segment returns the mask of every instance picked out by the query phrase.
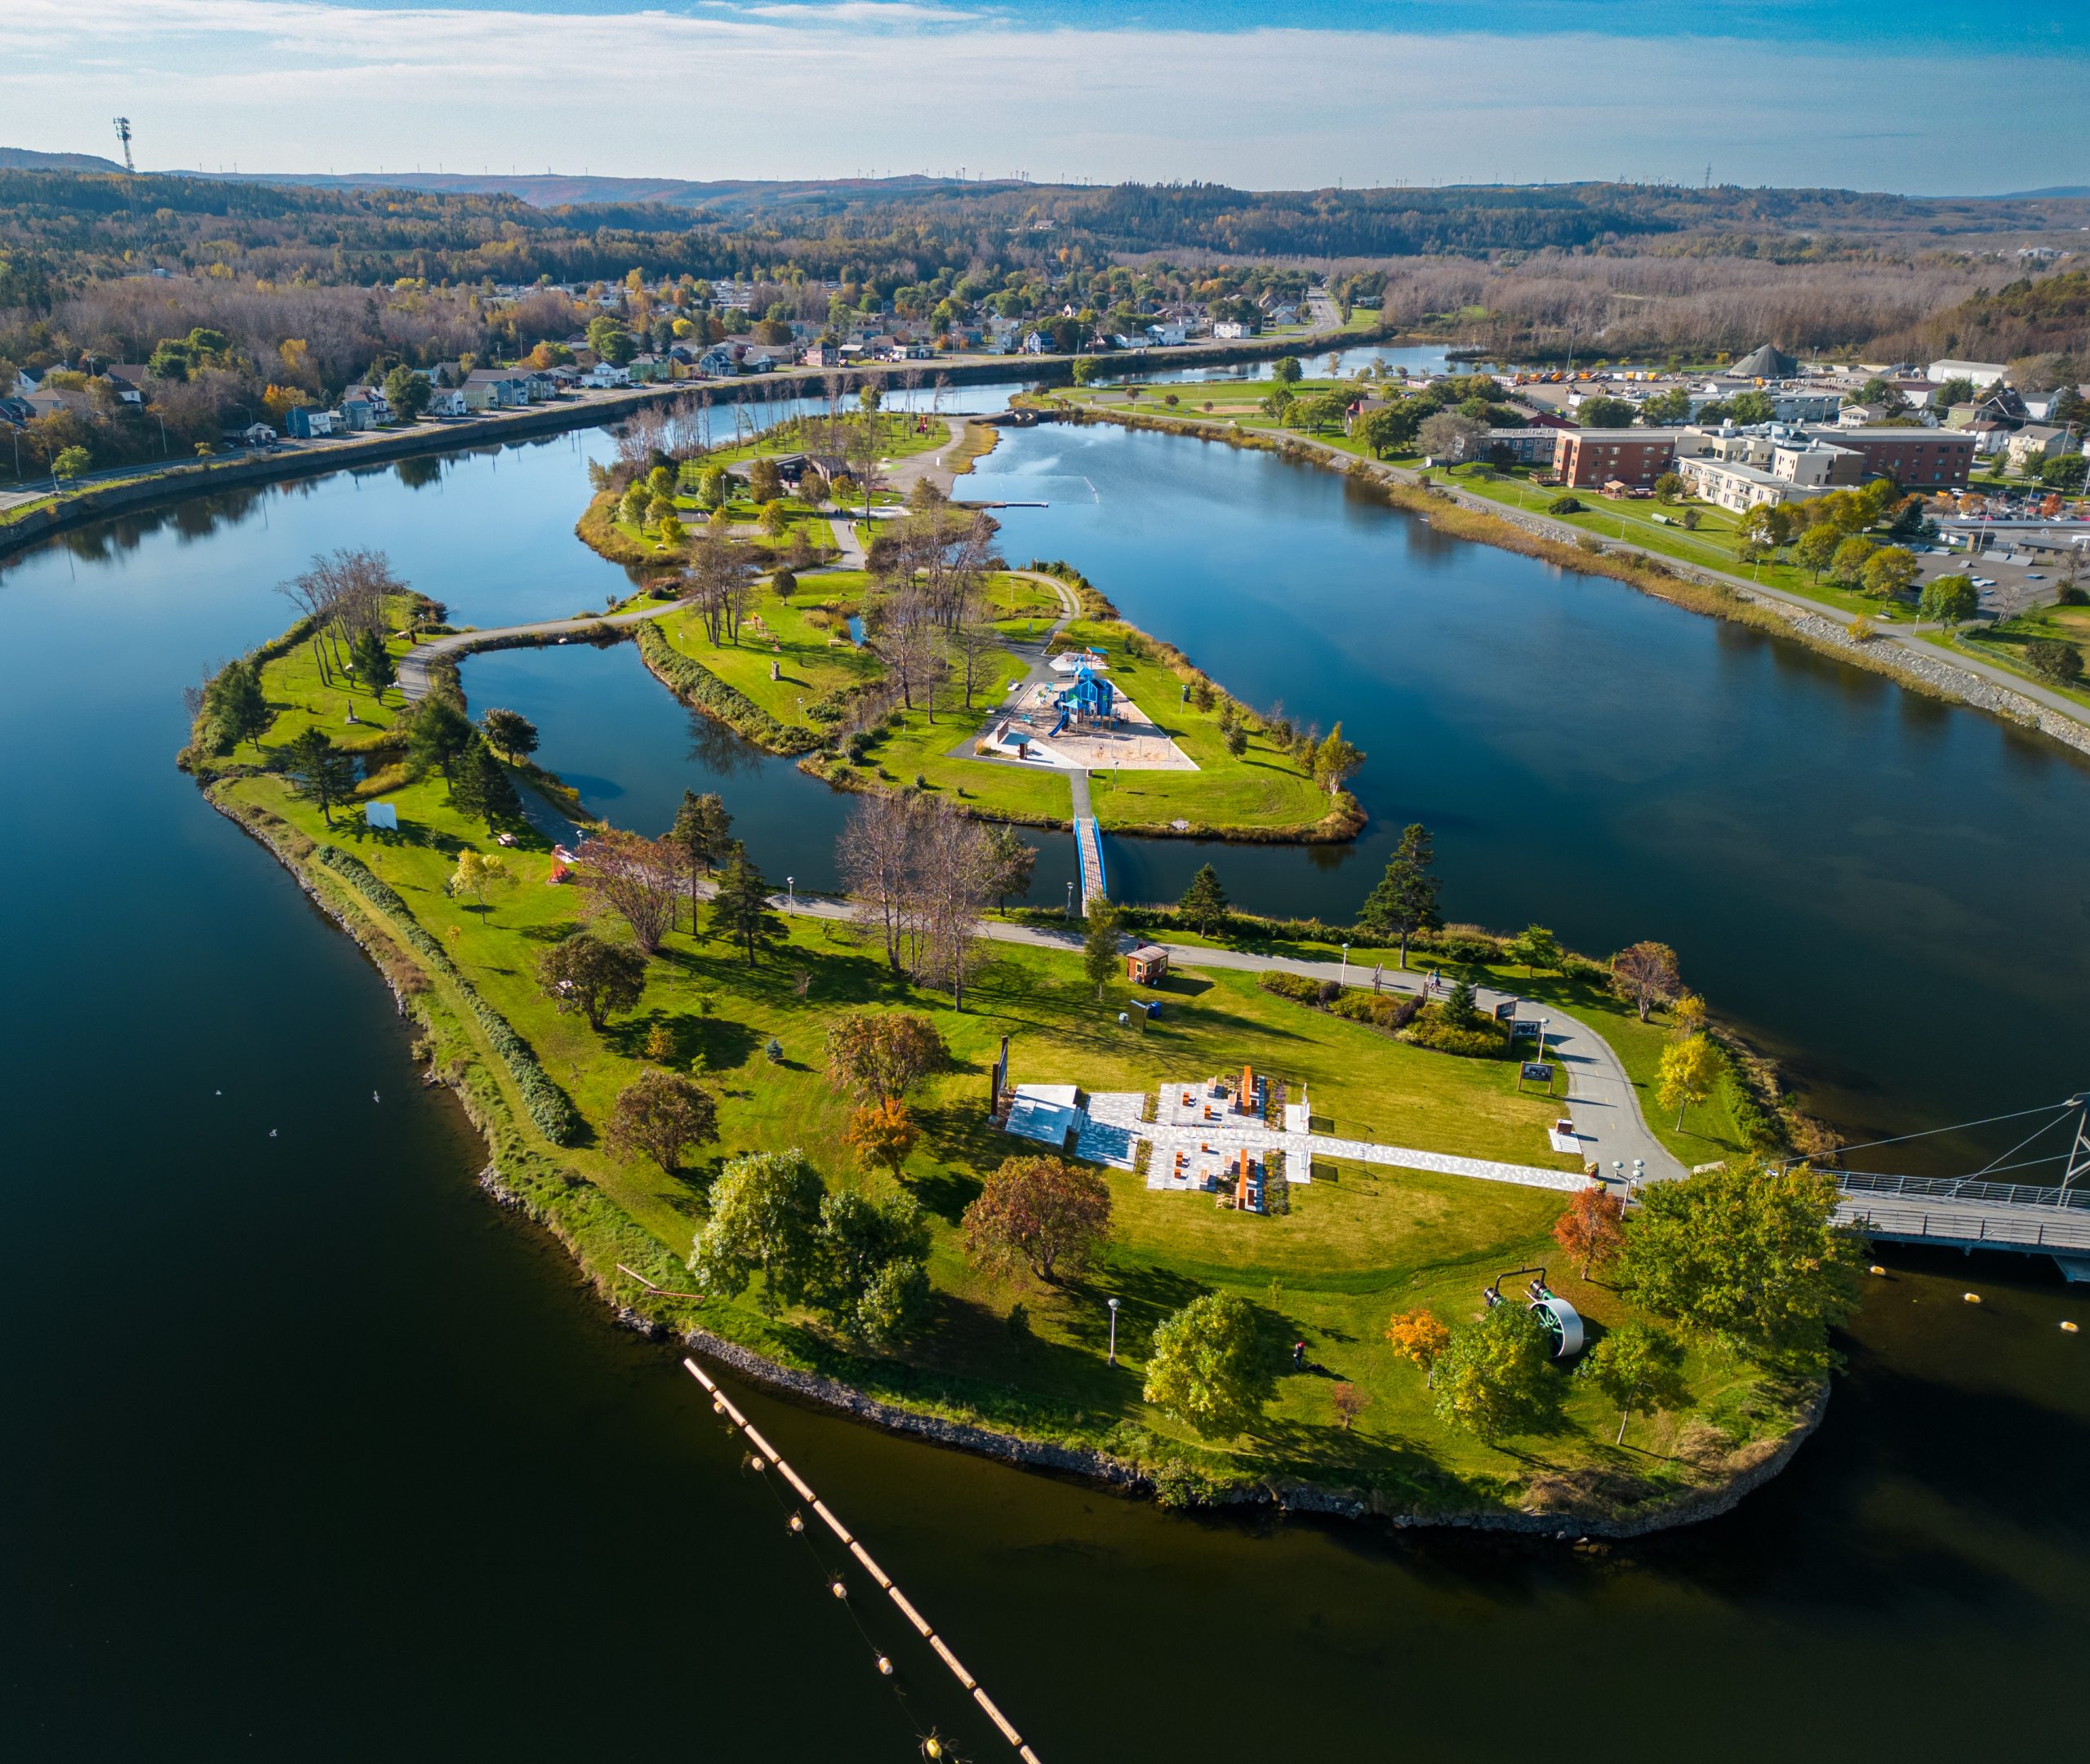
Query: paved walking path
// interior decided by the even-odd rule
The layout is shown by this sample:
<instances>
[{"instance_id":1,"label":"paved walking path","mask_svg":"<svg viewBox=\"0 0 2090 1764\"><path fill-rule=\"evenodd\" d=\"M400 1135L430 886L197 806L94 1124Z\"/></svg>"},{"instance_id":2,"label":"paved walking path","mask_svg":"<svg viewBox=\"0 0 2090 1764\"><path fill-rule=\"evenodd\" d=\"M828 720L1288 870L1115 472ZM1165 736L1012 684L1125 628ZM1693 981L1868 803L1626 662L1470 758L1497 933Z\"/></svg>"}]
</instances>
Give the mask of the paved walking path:
<instances>
[{"instance_id":1,"label":"paved walking path","mask_svg":"<svg viewBox=\"0 0 2090 1764\"><path fill-rule=\"evenodd\" d=\"M430 686L430 669L439 662L483 647L522 637L561 637L590 631L601 625L623 626L661 617L681 609L683 603L678 600L607 615L456 632L430 639L411 650L398 664L398 682L404 698L411 702L425 695Z\"/></svg>"}]
</instances>

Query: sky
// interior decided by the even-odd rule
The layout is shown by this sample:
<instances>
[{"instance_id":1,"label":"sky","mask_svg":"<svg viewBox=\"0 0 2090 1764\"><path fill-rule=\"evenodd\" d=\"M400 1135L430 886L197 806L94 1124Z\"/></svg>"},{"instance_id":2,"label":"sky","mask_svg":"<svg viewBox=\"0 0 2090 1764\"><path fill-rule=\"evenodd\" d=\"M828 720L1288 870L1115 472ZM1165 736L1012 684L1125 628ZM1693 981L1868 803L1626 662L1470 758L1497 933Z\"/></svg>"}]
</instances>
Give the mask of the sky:
<instances>
[{"instance_id":1,"label":"sky","mask_svg":"<svg viewBox=\"0 0 2090 1764\"><path fill-rule=\"evenodd\" d=\"M1100 181L1202 180L1259 189L1612 178L1831 186L1916 193L1972 195L2090 180L2090 11L1951 0L1347 0L1341 6L1292 0L677 0L647 8L605 0L0 0L0 145L112 154L112 114L130 116L140 167L261 171L553 171L705 179L923 172Z\"/></svg>"}]
</instances>

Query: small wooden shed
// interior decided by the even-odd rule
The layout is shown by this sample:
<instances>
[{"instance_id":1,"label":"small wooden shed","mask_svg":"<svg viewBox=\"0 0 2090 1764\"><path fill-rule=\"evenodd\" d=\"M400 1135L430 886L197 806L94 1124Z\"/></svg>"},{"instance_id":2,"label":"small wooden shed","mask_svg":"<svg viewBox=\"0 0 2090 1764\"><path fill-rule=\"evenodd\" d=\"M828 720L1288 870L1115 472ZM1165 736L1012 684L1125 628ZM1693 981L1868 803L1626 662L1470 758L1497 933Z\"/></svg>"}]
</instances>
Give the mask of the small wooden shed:
<instances>
[{"instance_id":1,"label":"small wooden shed","mask_svg":"<svg viewBox=\"0 0 2090 1764\"><path fill-rule=\"evenodd\" d=\"M1127 970L1128 979L1133 984L1158 985L1165 979L1167 971L1167 953L1159 945L1147 944L1135 948L1127 956Z\"/></svg>"}]
</instances>

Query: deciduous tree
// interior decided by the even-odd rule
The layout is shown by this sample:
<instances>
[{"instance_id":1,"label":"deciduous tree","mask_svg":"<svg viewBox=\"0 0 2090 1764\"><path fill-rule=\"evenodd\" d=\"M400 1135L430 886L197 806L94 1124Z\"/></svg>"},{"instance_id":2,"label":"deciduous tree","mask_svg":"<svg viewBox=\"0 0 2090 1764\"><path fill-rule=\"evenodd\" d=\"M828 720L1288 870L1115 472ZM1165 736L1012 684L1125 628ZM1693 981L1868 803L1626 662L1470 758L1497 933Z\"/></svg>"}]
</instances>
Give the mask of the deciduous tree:
<instances>
[{"instance_id":1,"label":"deciduous tree","mask_svg":"<svg viewBox=\"0 0 2090 1764\"><path fill-rule=\"evenodd\" d=\"M1037 849L1023 838L1012 824L997 822L990 824L987 831L988 888L1003 915L1007 917L1007 900L1012 895L1021 897L1028 894L1038 854Z\"/></svg>"},{"instance_id":2,"label":"deciduous tree","mask_svg":"<svg viewBox=\"0 0 2090 1764\"><path fill-rule=\"evenodd\" d=\"M1557 1422L1560 1383L1551 1366L1552 1340L1534 1314L1514 1300L1495 1304L1478 1320L1454 1328L1435 1362L1433 1385L1436 1413L1444 1420L1492 1442L1506 1434L1546 1432Z\"/></svg>"},{"instance_id":3,"label":"deciduous tree","mask_svg":"<svg viewBox=\"0 0 2090 1764\"><path fill-rule=\"evenodd\" d=\"M1834 1180L1803 1166L1779 1172L1737 1157L1715 1169L1647 1186L1630 1221L1619 1264L1620 1278L1641 1304L1691 1329L1725 1339L1756 1352L1818 1364L1826 1350L1828 1331L1845 1320L1857 1307L1861 1239L1834 1222L1840 1196Z\"/></svg>"},{"instance_id":4,"label":"deciduous tree","mask_svg":"<svg viewBox=\"0 0 2090 1764\"><path fill-rule=\"evenodd\" d=\"M900 1178L905 1159L919 1140L920 1130L907 1105L896 1099L888 1099L852 1110L844 1135L846 1141L865 1164L886 1167L896 1180Z\"/></svg>"},{"instance_id":5,"label":"deciduous tree","mask_svg":"<svg viewBox=\"0 0 2090 1764\"><path fill-rule=\"evenodd\" d=\"M538 962L539 985L562 1013L576 1009L582 1010L593 1029L602 1030L611 1011L630 1009L639 1002L644 990L647 967L645 955L630 945L607 941L583 930L572 933L543 953Z\"/></svg>"},{"instance_id":6,"label":"deciduous tree","mask_svg":"<svg viewBox=\"0 0 2090 1764\"><path fill-rule=\"evenodd\" d=\"M1677 1111L1676 1131L1681 1131L1686 1108L1709 1099L1722 1073L1725 1060L1705 1034L1698 1033L1671 1042L1662 1050L1658 1070L1657 1098L1665 1109L1674 1105Z\"/></svg>"},{"instance_id":7,"label":"deciduous tree","mask_svg":"<svg viewBox=\"0 0 2090 1764\"><path fill-rule=\"evenodd\" d=\"M1113 1206L1109 1186L1099 1177L1059 1157L1011 1157L992 1172L964 1213L962 1225L968 1255L977 1265L1007 1273L1020 1263L1045 1282L1086 1266L1109 1234Z\"/></svg>"},{"instance_id":8,"label":"deciduous tree","mask_svg":"<svg viewBox=\"0 0 2090 1764\"><path fill-rule=\"evenodd\" d=\"M932 1297L926 1264L931 1245L930 1226L918 1201L905 1193L873 1198L856 1193L834 1193L821 1200L815 1262L806 1296L814 1309L850 1340L877 1346L891 1346L910 1335L930 1311Z\"/></svg>"},{"instance_id":9,"label":"deciduous tree","mask_svg":"<svg viewBox=\"0 0 2090 1764\"><path fill-rule=\"evenodd\" d=\"M1905 592L1919 574L1919 565L1913 553L1901 546L1892 545L1876 549L1865 559L1860 574L1860 582L1866 594L1886 599Z\"/></svg>"},{"instance_id":10,"label":"deciduous tree","mask_svg":"<svg viewBox=\"0 0 2090 1764\"><path fill-rule=\"evenodd\" d=\"M1615 954L1612 962L1612 988L1616 995L1634 1006L1640 1020L1646 1022L1654 1006L1675 998L1682 989L1678 960L1673 948L1657 941L1643 940Z\"/></svg>"},{"instance_id":11,"label":"deciduous tree","mask_svg":"<svg viewBox=\"0 0 2090 1764\"><path fill-rule=\"evenodd\" d=\"M1206 1437L1223 1438L1235 1436L1259 1420L1273 1383L1254 1311L1246 1300L1231 1293L1212 1293L1198 1297L1154 1328L1143 1397Z\"/></svg>"},{"instance_id":12,"label":"deciduous tree","mask_svg":"<svg viewBox=\"0 0 2090 1764\"><path fill-rule=\"evenodd\" d=\"M611 913L625 921L640 950L649 956L656 953L674 924L677 902L682 889L676 852L665 841L656 842L625 829L604 829L589 838L576 855L572 870L591 917Z\"/></svg>"},{"instance_id":13,"label":"deciduous tree","mask_svg":"<svg viewBox=\"0 0 2090 1764\"><path fill-rule=\"evenodd\" d=\"M1336 1384L1331 1393L1332 1406L1344 1431L1351 1431L1357 1418L1369 1404L1370 1397L1354 1384L1343 1382Z\"/></svg>"},{"instance_id":14,"label":"deciduous tree","mask_svg":"<svg viewBox=\"0 0 2090 1764\"><path fill-rule=\"evenodd\" d=\"M460 851L450 884L453 895L469 894L478 903L482 917L487 913L487 894L512 880L507 864L500 855L482 853L468 846Z\"/></svg>"},{"instance_id":15,"label":"deciduous tree","mask_svg":"<svg viewBox=\"0 0 2090 1764\"><path fill-rule=\"evenodd\" d=\"M1963 574L1936 578L1923 587L1919 602L1919 617L1954 629L1972 617L1979 608L1978 593L1971 579Z\"/></svg>"},{"instance_id":16,"label":"deciduous tree","mask_svg":"<svg viewBox=\"0 0 2090 1764\"><path fill-rule=\"evenodd\" d=\"M650 1065L617 1095L605 1134L606 1143L613 1155L625 1162L641 1153L651 1157L665 1173L674 1174L684 1149L717 1140L717 1104L709 1092L690 1078Z\"/></svg>"},{"instance_id":17,"label":"deciduous tree","mask_svg":"<svg viewBox=\"0 0 2090 1764\"><path fill-rule=\"evenodd\" d=\"M1425 1371L1426 1387L1434 1386L1435 1362L1452 1336L1450 1330L1427 1308L1420 1308L1393 1315L1384 1334L1396 1353Z\"/></svg>"},{"instance_id":18,"label":"deciduous tree","mask_svg":"<svg viewBox=\"0 0 2090 1764\"><path fill-rule=\"evenodd\" d=\"M801 1151L746 1153L727 1162L711 1191L709 1220L696 1233L688 1266L706 1294L733 1298L745 1291L758 1273L763 1281L758 1302L767 1314L802 1302L820 1272L821 1206L826 1194L822 1180Z\"/></svg>"},{"instance_id":19,"label":"deciduous tree","mask_svg":"<svg viewBox=\"0 0 2090 1764\"><path fill-rule=\"evenodd\" d=\"M840 1019L829 1028L826 1049L829 1078L837 1089L848 1091L870 1104L900 1100L924 1077L945 1069L949 1063L949 1049L931 1020L915 1012L860 1012Z\"/></svg>"},{"instance_id":20,"label":"deciduous tree","mask_svg":"<svg viewBox=\"0 0 2090 1764\"><path fill-rule=\"evenodd\" d=\"M519 762L537 749L540 737L535 724L520 713L506 709L489 709L481 718L480 729L491 745L512 762Z\"/></svg>"},{"instance_id":21,"label":"deciduous tree","mask_svg":"<svg viewBox=\"0 0 2090 1764\"><path fill-rule=\"evenodd\" d=\"M1565 958L1559 939L1549 928L1531 924L1510 940L1506 953L1512 960L1524 964L1529 978L1540 970L1559 971Z\"/></svg>"},{"instance_id":22,"label":"deciduous tree","mask_svg":"<svg viewBox=\"0 0 2090 1764\"><path fill-rule=\"evenodd\" d=\"M1314 753L1313 771L1316 781L1332 798L1340 793L1350 778L1363 766L1367 753L1345 739L1339 721Z\"/></svg>"},{"instance_id":23,"label":"deciduous tree","mask_svg":"<svg viewBox=\"0 0 2090 1764\"><path fill-rule=\"evenodd\" d=\"M1622 1444L1627 1423L1636 1407L1671 1412L1692 1406L1691 1391L1683 1375L1684 1349L1674 1336L1657 1326L1630 1320L1612 1328L1590 1349L1576 1375L1589 1378L1620 1409L1620 1422L1614 1444Z\"/></svg>"},{"instance_id":24,"label":"deciduous tree","mask_svg":"<svg viewBox=\"0 0 2090 1764\"><path fill-rule=\"evenodd\" d=\"M1614 1257L1623 1242L1624 1202L1616 1195L1601 1187L1590 1186L1575 1192L1568 1209L1554 1224L1551 1235L1564 1251L1581 1264L1581 1277L1587 1281L1593 1264Z\"/></svg>"}]
</instances>

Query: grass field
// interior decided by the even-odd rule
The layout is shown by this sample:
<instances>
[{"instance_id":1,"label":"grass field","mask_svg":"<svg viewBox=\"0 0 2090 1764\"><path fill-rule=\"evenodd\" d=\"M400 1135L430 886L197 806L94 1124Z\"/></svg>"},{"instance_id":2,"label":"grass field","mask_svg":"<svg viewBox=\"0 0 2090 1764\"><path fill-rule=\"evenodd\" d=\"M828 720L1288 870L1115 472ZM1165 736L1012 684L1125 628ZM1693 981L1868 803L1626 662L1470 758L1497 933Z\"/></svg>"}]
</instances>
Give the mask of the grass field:
<instances>
[{"instance_id":1,"label":"grass field","mask_svg":"<svg viewBox=\"0 0 2090 1764\"><path fill-rule=\"evenodd\" d=\"M1925 633L1925 640L1951 652L1980 658L2085 706L2090 706L2090 689L2086 689L2083 674L2074 682L2063 682L2035 669L2024 659L2024 646L2039 641L2056 641L2070 645L2083 661L2086 674L2090 674L2090 607L2055 605L2020 614L1983 630L1978 637L1970 633L1956 638L1937 632Z\"/></svg>"},{"instance_id":2,"label":"grass field","mask_svg":"<svg viewBox=\"0 0 2090 1764\"><path fill-rule=\"evenodd\" d=\"M1103 827L1166 826L1178 820L1213 829L1304 828L1317 824L1331 811L1327 795L1265 735L1253 735L1241 757L1228 754L1215 705L1203 711L1182 696L1185 682L1146 644L1143 655L1128 652L1132 629L1120 622L1081 619L1064 633L1067 647L1093 645L1109 655L1112 681L1197 763L1198 771L1096 772L1091 776L1092 802ZM972 758L969 739L1026 667L1014 654L1003 654L967 713L961 682L948 682L937 695L934 722L927 706L905 712L870 746L865 763L887 775L881 781L912 784L918 775L928 789L956 793L992 811L1065 820L1070 812L1070 789L1063 772Z\"/></svg>"},{"instance_id":3,"label":"grass field","mask_svg":"<svg viewBox=\"0 0 2090 1764\"><path fill-rule=\"evenodd\" d=\"M1380 1340L1388 1313L1425 1303L1454 1321L1478 1311L1479 1287L1504 1269L1546 1260L1559 1195L1375 1167L1292 1189L1290 1214L1266 1219L1216 1211L1207 1197L1152 1193L1132 1175L1110 1175L1117 1219L1106 1257L1083 1279L1056 1287L981 1275L964 1260L956 1226L982 1175L1012 1149L982 1120L984 1075L1003 1033L1012 1036L1016 1079L1134 1090L1251 1062L1311 1088L1317 1108L1421 1148L1546 1164L1545 1098L1515 1094L1513 1067L1421 1051L1263 993L1243 974L1190 971L1171 977L1163 1018L1144 1027L1120 1027L1121 986L1099 1001L1070 955L1002 944L961 1015L887 975L878 953L831 922L794 920L789 945L750 970L734 953L678 932L655 961L644 1000L599 1034L550 1007L533 983L537 955L576 922L574 891L546 885L544 842L526 833L505 855L517 878L481 909L445 890L460 851L492 842L450 810L439 779L398 789L398 837L327 828L273 775L220 783L232 800L355 853L393 887L481 994L522 1033L591 1126L598 1129L655 1027L668 1032L673 1065L696 1073L719 1096L723 1151L803 1146L834 1186L881 1189L892 1179L858 1169L840 1149L847 1107L820 1073L826 1028L843 1012L900 1003L931 1014L954 1051L954 1069L927 1083L915 1102L924 1133L904 1179L933 1217L938 1309L932 1330L900 1358L865 1361L798 1317L767 1318L749 1302L706 1301L692 1313L708 1328L903 1400L1156 1460L1177 1456L1234 1475L1278 1472L1372 1484L1409 1504L1473 1504L1513 1496L1542 1476L1625 1472L1658 1489L1681 1482L1675 1420L1639 1422L1622 1454L1608 1444L1615 1415L1585 1388L1563 1379L1561 1429L1494 1446L1445 1431L1430 1412L1421 1378ZM1260 1307L1271 1341L1305 1340L1310 1370L1277 1377L1266 1423L1223 1448L1198 1442L1140 1399L1140 1373L1150 1327L1199 1290L1238 1291ZM591 1142L550 1153L580 1180L556 1202L571 1233L671 1286L702 1209L708 1166L669 1176L647 1163L620 1164ZM1706 1418L1740 1439L1776 1424L1730 1367L1695 1366ZM1617 1294L1574 1280L1554 1255L1554 1282L1600 1325L1628 1314ZM1335 1426L1330 1392L1341 1379L1372 1398L1354 1433ZM1121 1299L1120 1368L1104 1363L1108 1296ZM480 1060L514 1109L509 1081L482 1049Z\"/></svg>"}]
</instances>

